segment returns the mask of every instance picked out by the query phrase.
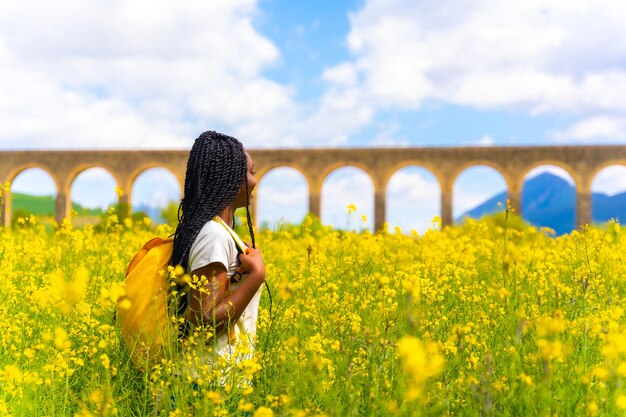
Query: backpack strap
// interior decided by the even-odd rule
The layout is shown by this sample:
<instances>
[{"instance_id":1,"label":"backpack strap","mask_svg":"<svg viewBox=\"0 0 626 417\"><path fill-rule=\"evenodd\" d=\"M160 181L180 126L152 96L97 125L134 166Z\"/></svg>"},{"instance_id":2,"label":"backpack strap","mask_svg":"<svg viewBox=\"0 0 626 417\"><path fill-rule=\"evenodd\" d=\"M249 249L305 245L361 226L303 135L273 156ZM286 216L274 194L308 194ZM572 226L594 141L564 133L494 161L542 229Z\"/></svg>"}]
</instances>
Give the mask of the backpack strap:
<instances>
[{"instance_id":1,"label":"backpack strap","mask_svg":"<svg viewBox=\"0 0 626 417\"><path fill-rule=\"evenodd\" d=\"M235 241L238 251L244 254L247 254L248 249L247 247L232 228L224 222L225 221L216 215L213 219L224 227L229 233ZM231 328L228 336L230 345L236 343L237 337L236 339L235 325L243 326L243 324L238 320L232 328ZM230 293L230 287L231 281L235 278L231 277L231 278L227 283L226 293ZM235 279L235 282L238 282L241 277L241 274L239 274L239 279ZM240 327L240 331L244 331L244 329ZM240 272L236 271L235 275Z\"/></svg>"},{"instance_id":2,"label":"backpack strap","mask_svg":"<svg viewBox=\"0 0 626 417\"><path fill-rule=\"evenodd\" d=\"M215 221L222 225L229 233L233 238L239 250L243 253L247 253L248 248L247 247L232 228L226 224L226 222L218 216L214 216L213 219Z\"/></svg>"}]
</instances>

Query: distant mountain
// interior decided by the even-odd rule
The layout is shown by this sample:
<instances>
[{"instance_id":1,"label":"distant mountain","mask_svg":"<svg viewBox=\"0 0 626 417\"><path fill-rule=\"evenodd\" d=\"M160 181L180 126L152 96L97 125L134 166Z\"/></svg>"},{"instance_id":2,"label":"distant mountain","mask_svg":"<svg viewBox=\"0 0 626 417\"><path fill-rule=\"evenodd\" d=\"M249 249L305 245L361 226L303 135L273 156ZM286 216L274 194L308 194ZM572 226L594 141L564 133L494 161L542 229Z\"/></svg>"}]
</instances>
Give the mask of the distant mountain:
<instances>
[{"instance_id":1,"label":"distant mountain","mask_svg":"<svg viewBox=\"0 0 626 417\"><path fill-rule=\"evenodd\" d=\"M575 229L575 188L565 180L555 175L548 173L543 173L527 181L524 185L522 193L522 210L524 219L535 226L546 226L552 228L559 235L570 232ZM592 221L596 223L603 223L613 218L626 219L626 192L612 196L599 193L592 193L592 206L593 210ZM506 203L507 193L503 191L463 214L458 220L464 217L478 218L503 209L497 202Z\"/></svg>"}]
</instances>

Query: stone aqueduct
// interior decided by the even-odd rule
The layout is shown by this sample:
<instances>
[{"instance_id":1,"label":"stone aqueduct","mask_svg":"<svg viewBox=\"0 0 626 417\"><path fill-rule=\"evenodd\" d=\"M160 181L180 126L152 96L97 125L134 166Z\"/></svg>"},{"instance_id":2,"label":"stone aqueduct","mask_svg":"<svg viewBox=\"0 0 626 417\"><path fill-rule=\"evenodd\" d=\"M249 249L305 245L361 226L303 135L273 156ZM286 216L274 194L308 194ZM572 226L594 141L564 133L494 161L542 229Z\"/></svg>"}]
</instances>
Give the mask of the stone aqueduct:
<instances>
[{"instance_id":1,"label":"stone aqueduct","mask_svg":"<svg viewBox=\"0 0 626 417\"><path fill-rule=\"evenodd\" d=\"M511 204L519 211L521 207L521 194L524 177L533 168L543 165L555 165L562 168L570 174L576 185L576 221L578 225L589 224L591 219L591 184L596 174L605 167L618 164L626 165L626 146L548 146L542 147L475 147L453 148L359 148L337 149L250 149L256 168L259 182L270 170L279 167L291 167L302 173L308 183L309 195L309 211L317 216L321 215L321 191L324 180L333 170L345 166L353 166L361 169L371 177L374 188L374 223L376 231L380 229L386 217L386 185L395 171L408 166L419 166L430 170L439 181L441 192L441 218L444 225L452 224L452 194L454 181L464 169L477 165L485 165L496 169L505 179ZM131 205L133 181L145 170L156 166L171 170L183 187L188 150L161 150L107 151L0 151L0 182L12 181L24 169L38 167L49 173L57 185L56 216L58 221L70 215L71 206L70 195L71 184L78 174L89 168L102 167L110 172L120 188L125 191L119 202ZM1 213L3 225L9 225L11 218L10 205L5 204ZM256 220L256 200L253 199L252 214Z\"/></svg>"}]
</instances>

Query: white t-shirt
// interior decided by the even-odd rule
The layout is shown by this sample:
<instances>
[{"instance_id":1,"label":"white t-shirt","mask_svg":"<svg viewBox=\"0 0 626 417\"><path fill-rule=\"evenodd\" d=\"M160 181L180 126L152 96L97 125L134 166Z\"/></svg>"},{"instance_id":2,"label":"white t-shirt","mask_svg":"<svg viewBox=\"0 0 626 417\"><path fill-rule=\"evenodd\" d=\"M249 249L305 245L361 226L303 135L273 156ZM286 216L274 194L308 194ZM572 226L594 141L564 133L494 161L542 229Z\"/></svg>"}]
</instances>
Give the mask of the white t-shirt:
<instances>
[{"instance_id":1,"label":"white t-shirt","mask_svg":"<svg viewBox=\"0 0 626 417\"><path fill-rule=\"evenodd\" d=\"M205 224L192 244L189 255L187 272L191 274L194 270L214 262L222 263L226 267L228 279L234 274L240 264L236 243L233 238L224 226L214 220L210 220ZM256 334L256 324L258 317L258 310L262 286L257 291L234 326L235 338L239 343L249 343L250 356L254 349L254 341ZM223 332L217 339L215 352L221 356L228 356L234 354L234 347L230 342L228 332ZM230 286L230 291L234 291L248 278L246 273L238 283L232 282Z\"/></svg>"}]
</instances>

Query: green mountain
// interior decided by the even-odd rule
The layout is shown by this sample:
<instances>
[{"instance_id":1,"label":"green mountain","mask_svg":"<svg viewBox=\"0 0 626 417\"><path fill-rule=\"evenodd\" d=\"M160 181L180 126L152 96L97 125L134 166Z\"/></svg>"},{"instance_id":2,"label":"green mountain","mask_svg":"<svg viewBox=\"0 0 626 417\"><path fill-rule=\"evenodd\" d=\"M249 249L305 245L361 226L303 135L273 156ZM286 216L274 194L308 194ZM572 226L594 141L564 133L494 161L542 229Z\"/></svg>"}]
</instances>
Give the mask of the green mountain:
<instances>
[{"instance_id":1,"label":"green mountain","mask_svg":"<svg viewBox=\"0 0 626 417\"><path fill-rule=\"evenodd\" d=\"M26 212L41 216L53 216L55 209L55 198L52 196L36 196L14 192L11 194L12 208L12 213ZM99 215L103 213L102 209L90 209L82 207L80 204L72 203L72 208L82 215Z\"/></svg>"}]
</instances>

